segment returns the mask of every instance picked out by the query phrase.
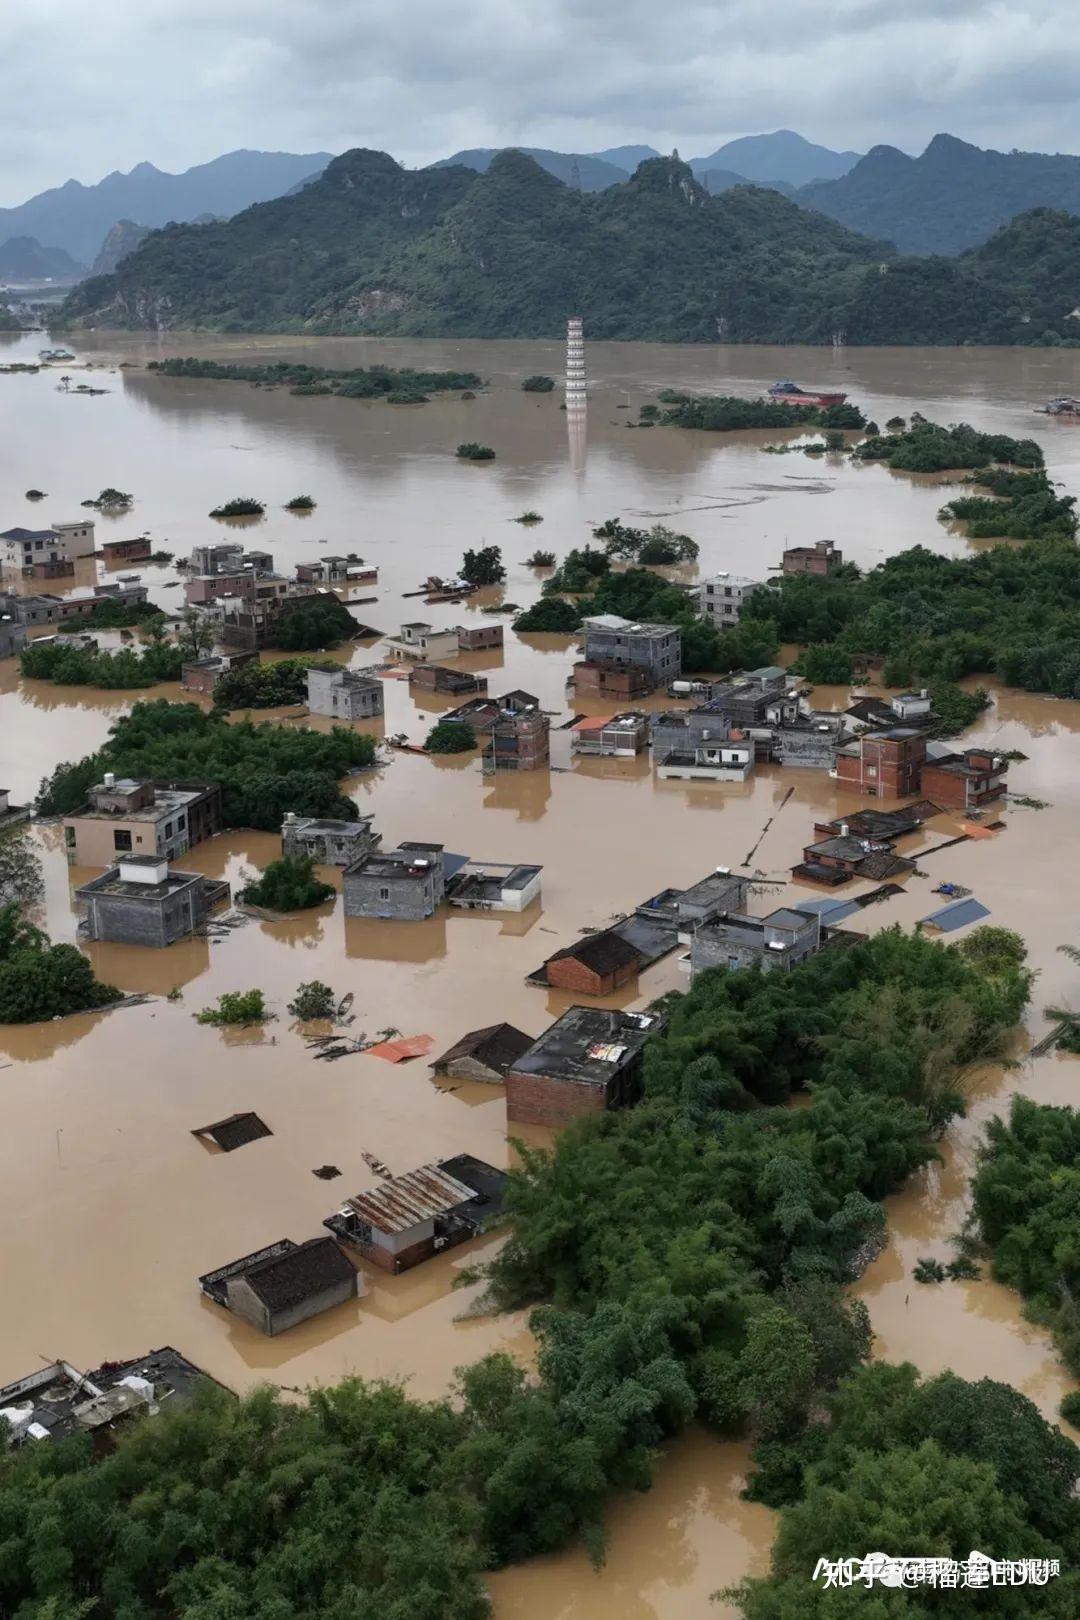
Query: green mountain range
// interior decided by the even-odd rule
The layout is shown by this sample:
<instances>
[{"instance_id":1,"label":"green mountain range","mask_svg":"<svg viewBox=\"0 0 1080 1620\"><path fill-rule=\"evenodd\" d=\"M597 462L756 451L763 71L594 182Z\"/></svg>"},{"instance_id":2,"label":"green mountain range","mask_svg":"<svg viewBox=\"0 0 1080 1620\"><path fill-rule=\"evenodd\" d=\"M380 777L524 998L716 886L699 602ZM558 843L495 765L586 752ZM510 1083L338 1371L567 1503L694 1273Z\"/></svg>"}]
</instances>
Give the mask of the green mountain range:
<instances>
[{"instance_id":1,"label":"green mountain range","mask_svg":"<svg viewBox=\"0 0 1080 1620\"><path fill-rule=\"evenodd\" d=\"M909 259L769 190L740 185L713 197L677 159L648 159L628 182L591 194L565 186L520 151L498 153L483 174L459 166L406 171L384 153L359 150L344 154L299 193L253 207L229 221L156 230L109 275L89 279L71 293L61 315L68 324L494 337L555 336L571 312L583 316L590 337L674 341L827 342L841 330L849 343L1025 343L1068 340L1077 294L1073 273L1080 221L1043 210L1020 218L983 248L959 259Z\"/></svg>"},{"instance_id":2,"label":"green mountain range","mask_svg":"<svg viewBox=\"0 0 1080 1620\"><path fill-rule=\"evenodd\" d=\"M74 280L85 273L85 266L77 262L61 248L43 246L34 236L17 236L0 243L0 281L14 282L52 280L63 281Z\"/></svg>"},{"instance_id":3,"label":"green mountain range","mask_svg":"<svg viewBox=\"0 0 1080 1620\"><path fill-rule=\"evenodd\" d=\"M842 177L803 186L797 196L803 205L821 210L854 230L893 241L901 252L957 254L979 244L1019 213L1041 206L1080 214L1080 156L984 150L946 134L938 134L916 159L888 145L875 147Z\"/></svg>"}]
</instances>

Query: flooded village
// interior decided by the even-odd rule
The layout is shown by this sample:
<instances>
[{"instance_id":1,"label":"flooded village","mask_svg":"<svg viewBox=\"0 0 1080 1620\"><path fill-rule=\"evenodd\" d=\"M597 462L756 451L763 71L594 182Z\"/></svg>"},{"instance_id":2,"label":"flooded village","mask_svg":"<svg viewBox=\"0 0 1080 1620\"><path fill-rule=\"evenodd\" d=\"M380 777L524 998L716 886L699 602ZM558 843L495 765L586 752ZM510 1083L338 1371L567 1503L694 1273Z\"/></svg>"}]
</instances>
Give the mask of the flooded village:
<instances>
[{"instance_id":1,"label":"flooded village","mask_svg":"<svg viewBox=\"0 0 1080 1620\"><path fill-rule=\"evenodd\" d=\"M638 1099L643 1045L665 1018L656 1001L709 968L756 966L773 973L896 924L952 941L983 919L1021 934L1039 980L1010 1066L982 1065L933 1163L888 1201L888 1241L857 1282L883 1358L1007 1380L1053 1418L1070 1381L1048 1335L1024 1319L1019 1296L986 1277L934 1289L912 1283L912 1267L962 1226L976 1142L1015 1090L1042 1102L1074 1103L1078 1059L1042 1046L1046 1006L1075 1003L1075 968L1057 947L1077 942L1080 704L991 685L991 704L961 736L937 740L929 691L886 688L872 666L855 685L812 684L778 663L719 675L683 670L680 627L596 613L570 634L512 629L551 573L526 562L537 543L562 558L607 519L686 530L700 556L663 570L720 629L737 626L743 597L767 578L871 566L913 545L960 557L988 544L937 520L944 480L831 457L766 456L799 432L700 433L635 427L639 407L667 388L753 396L779 375L818 377L880 420L911 413L1039 440L1053 480L1080 492L1080 440L1067 421L1033 414L1033 402L1067 391L1074 363L1046 350L816 351L590 345L588 407L521 391L524 376L565 371L558 344L170 336L160 340L93 336L63 366L105 390L93 400L58 386L58 366L1 377L11 427L0 447L0 745L5 817L21 816L58 764L91 754L139 699L188 700L208 710L223 677L286 657L266 644L282 604L332 594L352 611L357 633L308 670L302 699L252 718L374 738L376 760L343 780L358 819L285 813L275 830L224 828L218 784L103 773L76 810L30 822L47 881L42 921L54 942L72 942L131 1003L43 1023L1 1025L0 1262L9 1309L0 1314L0 1393L93 1431L186 1387L196 1368L238 1392L267 1379L291 1392L349 1374L402 1379L418 1398L444 1393L458 1368L499 1347L529 1367L535 1352L524 1312L489 1313L479 1283L454 1284L503 1242L502 1191L519 1142L544 1147L573 1119ZM607 1563L596 1573L580 1549L502 1570L489 1579L497 1620L596 1620L619 1609L633 1620L731 1613L709 1595L767 1567L775 1515L741 1496L749 1449L693 1431L670 1447L649 1493L612 1502ZM193 610L209 633L176 680L129 692L58 684L21 673L19 650L49 636L138 646L136 633L78 626L102 600ZM186 354L476 368L487 384L474 396L401 407L148 373L147 360ZM281 854L310 854L333 897L288 917L243 902L244 886ZM237 1029L196 1021L221 995L259 987L272 1017ZM499 546L507 579L472 589L458 579L465 550ZM287 1010L300 985L317 979L334 992L330 1017L301 1023ZM459 753L425 753L430 727L447 718L471 725L478 746ZM206 515L240 490L266 503L264 515L223 521ZM129 507L83 516L86 499L108 483L135 495ZM470 439L496 448L492 464L461 464L453 447ZM0 336L4 360L29 360L33 339Z\"/></svg>"}]
</instances>

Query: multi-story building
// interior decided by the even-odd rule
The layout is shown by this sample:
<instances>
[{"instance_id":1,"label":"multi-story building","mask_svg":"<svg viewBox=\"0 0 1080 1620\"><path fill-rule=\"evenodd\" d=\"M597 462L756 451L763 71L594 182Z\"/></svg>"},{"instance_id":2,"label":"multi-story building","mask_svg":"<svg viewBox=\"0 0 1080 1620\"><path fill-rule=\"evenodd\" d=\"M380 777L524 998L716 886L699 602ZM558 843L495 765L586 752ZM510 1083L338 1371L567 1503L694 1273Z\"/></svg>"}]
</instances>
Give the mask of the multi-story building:
<instances>
[{"instance_id":1,"label":"multi-story building","mask_svg":"<svg viewBox=\"0 0 1080 1620\"><path fill-rule=\"evenodd\" d=\"M991 750L983 748L970 748L963 751L942 757L928 758L922 768L922 791L943 809L969 813L980 810L1000 799L1006 791L1007 762Z\"/></svg>"},{"instance_id":2,"label":"multi-story building","mask_svg":"<svg viewBox=\"0 0 1080 1620\"><path fill-rule=\"evenodd\" d=\"M836 751L834 771L837 780L849 791L886 798L899 798L919 793L926 757L926 737L924 731L913 726L897 725L885 729L867 731Z\"/></svg>"},{"instance_id":3,"label":"multi-story building","mask_svg":"<svg viewBox=\"0 0 1080 1620\"><path fill-rule=\"evenodd\" d=\"M361 557L351 553L345 556L335 555L323 557L317 561L297 564L296 577L298 581L323 586L373 584L378 581L378 568L366 564Z\"/></svg>"},{"instance_id":4,"label":"multi-story building","mask_svg":"<svg viewBox=\"0 0 1080 1620\"><path fill-rule=\"evenodd\" d=\"M63 820L67 858L70 865L113 867L121 855L143 855L177 859L190 848L219 831L222 824L221 788L217 783L182 781L168 783L117 777L107 772L101 783L92 787L86 804Z\"/></svg>"},{"instance_id":5,"label":"multi-story building","mask_svg":"<svg viewBox=\"0 0 1080 1620\"><path fill-rule=\"evenodd\" d=\"M396 850L365 853L343 871L343 902L345 916L416 921L432 916L444 898L444 869L441 844L405 842Z\"/></svg>"},{"instance_id":6,"label":"multi-story building","mask_svg":"<svg viewBox=\"0 0 1080 1620\"><path fill-rule=\"evenodd\" d=\"M382 681L368 671L347 669L325 670L310 668L307 673L307 702L310 713L351 721L381 716L384 711L384 693Z\"/></svg>"},{"instance_id":7,"label":"multi-story building","mask_svg":"<svg viewBox=\"0 0 1080 1620\"><path fill-rule=\"evenodd\" d=\"M382 835L373 831L373 814L360 815L355 821L325 818L301 817L290 811L286 815L282 828L283 855L303 854L312 856L317 863L345 867L353 865L362 856L375 852L381 843Z\"/></svg>"},{"instance_id":8,"label":"multi-story building","mask_svg":"<svg viewBox=\"0 0 1080 1620\"><path fill-rule=\"evenodd\" d=\"M254 650L234 652L230 654L210 654L185 662L181 668L181 684L185 690L211 695L221 679L233 670L258 660L258 653Z\"/></svg>"},{"instance_id":9,"label":"multi-story building","mask_svg":"<svg viewBox=\"0 0 1080 1620\"><path fill-rule=\"evenodd\" d=\"M401 625L398 637L387 639L387 649L389 656L396 659L422 661L435 660L456 654L459 650L459 633L457 627L439 630L434 629L430 624L422 621L414 621Z\"/></svg>"},{"instance_id":10,"label":"multi-story building","mask_svg":"<svg viewBox=\"0 0 1080 1620\"><path fill-rule=\"evenodd\" d=\"M586 664L615 665L645 672L653 687L665 686L681 673L681 632L678 625L634 622L613 614L603 614L584 620L584 660Z\"/></svg>"},{"instance_id":11,"label":"multi-story building","mask_svg":"<svg viewBox=\"0 0 1080 1620\"><path fill-rule=\"evenodd\" d=\"M738 624L744 600L760 583L745 576L724 571L717 574L704 581L696 588L695 595L698 613L722 630Z\"/></svg>"},{"instance_id":12,"label":"multi-story building","mask_svg":"<svg viewBox=\"0 0 1080 1620\"><path fill-rule=\"evenodd\" d=\"M656 757L657 776L663 780L744 782L755 769L755 744L737 731L732 731L726 739L700 744L684 750L674 749Z\"/></svg>"},{"instance_id":13,"label":"multi-story building","mask_svg":"<svg viewBox=\"0 0 1080 1620\"><path fill-rule=\"evenodd\" d=\"M493 720L483 728L485 735L481 758L483 774L491 774L501 771L530 771L548 768L550 754L550 722L547 715L538 708L513 709L504 707Z\"/></svg>"},{"instance_id":14,"label":"multi-story building","mask_svg":"<svg viewBox=\"0 0 1080 1620\"><path fill-rule=\"evenodd\" d=\"M727 913L697 930L691 940L691 975L716 967L739 969L758 966L764 971L785 971L819 950L823 942L823 931L819 913L783 906L761 919L739 912Z\"/></svg>"},{"instance_id":15,"label":"multi-story building","mask_svg":"<svg viewBox=\"0 0 1080 1620\"><path fill-rule=\"evenodd\" d=\"M18 527L0 533L0 565L31 577L37 567L67 563L94 550L94 521L84 520L57 523L46 529L34 530Z\"/></svg>"},{"instance_id":16,"label":"multi-story building","mask_svg":"<svg viewBox=\"0 0 1080 1620\"><path fill-rule=\"evenodd\" d=\"M588 717L575 723L570 730L571 751L572 755L591 756L634 757L648 747L649 729L648 715L641 711L628 711L608 716Z\"/></svg>"},{"instance_id":17,"label":"multi-story building","mask_svg":"<svg viewBox=\"0 0 1080 1620\"><path fill-rule=\"evenodd\" d=\"M152 543L149 537L145 535L131 538L107 540L102 543L101 554L107 567L119 563L148 560L152 554Z\"/></svg>"},{"instance_id":18,"label":"multi-story building","mask_svg":"<svg viewBox=\"0 0 1080 1620\"><path fill-rule=\"evenodd\" d=\"M788 576L803 575L828 576L843 564L843 555L830 540L820 540L809 546L796 546L785 549L782 556L782 572Z\"/></svg>"},{"instance_id":19,"label":"multi-story building","mask_svg":"<svg viewBox=\"0 0 1080 1620\"><path fill-rule=\"evenodd\" d=\"M482 624L473 626L461 625L457 630L459 651L477 651L500 648L504 645L504 627L500 624Z\"/></svg>"},{"instance_id":20,"label":"multi-story building","mask_svg":"<svg viewBox=\"0 0 1080 1620\"><path fill-rule=\"evenodd\" d=\"M103 605L132 606L145 604L148 598L148 588L142 585L122 586L118 584L97 585L91 590L60 597L45 593L22 596L0 596L0 610L22 626L32 626L76 621L89 616Z\"/></svg>"}]
</instances>

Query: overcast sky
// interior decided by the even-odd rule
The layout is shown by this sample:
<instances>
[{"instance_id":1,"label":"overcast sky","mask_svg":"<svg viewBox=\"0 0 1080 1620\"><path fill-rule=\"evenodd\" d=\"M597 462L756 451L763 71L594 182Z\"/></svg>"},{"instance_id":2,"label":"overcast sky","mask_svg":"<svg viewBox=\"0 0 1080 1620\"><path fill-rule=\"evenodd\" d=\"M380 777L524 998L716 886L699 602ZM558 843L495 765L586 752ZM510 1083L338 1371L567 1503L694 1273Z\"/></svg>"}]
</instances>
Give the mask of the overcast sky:
<instances>
[{"instance_id":1,"label":"overcast sky","mask_svg":"<svg viewBox=\"0 0 1080 1620\"><path fill-rule=\"evenodd\" d=\"M0 203L11 205L72 176L87 183L144 159L176 171L239 147L334 153L359 145L386 149L408 164L422 164L463 147L522 144L585 152L634 141L703 156L730 137L787 126L829 146L862 151L883 141L916 152L939 130L997 148L1080 152L1080 30L1068 0L666 0L371 0L28 0L3 30L4 94L0 101Z\"/></svg>"}]
</instances>

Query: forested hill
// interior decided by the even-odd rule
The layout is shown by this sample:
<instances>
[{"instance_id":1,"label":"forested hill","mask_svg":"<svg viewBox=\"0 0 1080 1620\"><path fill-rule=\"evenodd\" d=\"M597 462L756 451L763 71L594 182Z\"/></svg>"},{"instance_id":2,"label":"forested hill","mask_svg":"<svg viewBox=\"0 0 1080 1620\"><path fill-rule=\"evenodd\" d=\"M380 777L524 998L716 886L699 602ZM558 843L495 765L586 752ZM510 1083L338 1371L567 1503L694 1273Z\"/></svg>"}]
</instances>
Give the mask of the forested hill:
<instances>
[{"instance_id":1,"label":"forested hill","mask_svg":"<svg viewBox=\"0 0 1080 1620\"><path fill-rule=\"evenodd\" d=\"M938 134L916 159L890 146L876 146L844 176L806 185L797 194L802 205L823 211L849 228L894 242L901 252L956 254L984 242L993 232L1020 213L1040 206L1080 214L1080 156L984 150L946 134Z\"/></svg>"},{"instance_id":2,"label":"forested hill","mask_svg":"<svg viewBox=\"0 0 1080 1620\"><path fill-rule=\"evenodd\" d=\"M428 336L555 337L571 312L583 315L590 338L707 342L829 342L839 328L849 343L1025 343L1068 340L1080 323L1068 321L1080 298L1075 219L1043 212L1023 217L985 247L960 259L900 260L893 251L771 191L743 185L712 197L677 158L646 160L628 182L591 195L566 187L519 151L500 152L483 174L455 166L407 172L385 153L359 150L344 154L302 192L253 207L229 221L156 230L108 276L92 278L73 291L62 310L69 325L355 332Z\"/></svg>"}]
</instances>

